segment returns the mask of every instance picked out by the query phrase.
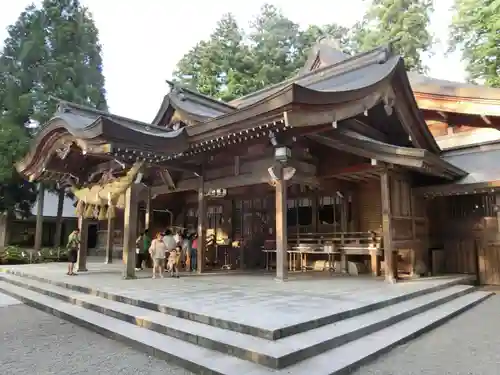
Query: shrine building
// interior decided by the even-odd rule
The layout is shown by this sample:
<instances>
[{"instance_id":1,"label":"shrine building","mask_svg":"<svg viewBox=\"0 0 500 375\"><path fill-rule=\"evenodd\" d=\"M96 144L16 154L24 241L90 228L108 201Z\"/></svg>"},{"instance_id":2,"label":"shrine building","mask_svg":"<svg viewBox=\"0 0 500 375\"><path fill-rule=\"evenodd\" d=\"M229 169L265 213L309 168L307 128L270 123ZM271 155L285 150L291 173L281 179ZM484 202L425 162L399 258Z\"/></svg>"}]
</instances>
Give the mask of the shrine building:
<instances>
[{"instance_id":1,"label":"shrine building","mask_svg":"<svg viewBox=\"0 0 500 375\"><path fill-rule=\"evenodd\" d=\"M304 68L293 78L228 103L222 102L173 83L151 123L144 123L61 100L54 117L41 128L28 154L16 165L19 172L30 181L54 181L72 190L78 200L77 210L82 239L77 267L85 271L89 225L97 225L97 245L106 249L106 261L111 262L117 249L123 251L124 277L134 278L135 241L140 231L149 227L151 234L171 226L198 232L198 273L216 269L274 269L277 280L286 280L290 272L326 271L381 276L392 283L400 278L442 273L475 273L483 284L500 284L499 209L500 168L495 164L500 151L500 89L437 80L406 71L403 59L392 52L390 44L352 57L340 52L326 39L313 48Z\"/></svg>"}]
</instances>

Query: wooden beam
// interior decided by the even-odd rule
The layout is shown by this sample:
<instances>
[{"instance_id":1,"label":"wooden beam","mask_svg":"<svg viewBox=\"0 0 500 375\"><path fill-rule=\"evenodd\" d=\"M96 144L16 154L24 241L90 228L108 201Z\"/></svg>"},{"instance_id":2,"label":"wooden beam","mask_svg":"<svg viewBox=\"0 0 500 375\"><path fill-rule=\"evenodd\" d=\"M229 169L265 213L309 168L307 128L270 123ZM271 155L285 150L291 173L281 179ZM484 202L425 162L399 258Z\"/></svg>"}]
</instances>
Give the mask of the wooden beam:
<instances>
[{"instance_id":1,"label":"wooden beam","mask_svg":"<svg viewBox=\"0 0 500 375\"><path fill-rule=\"evenodd\" d=\"M470 98L461 98L454 96L432 95L415 92L415 97L419 107L425 110L438 111L476 115L500 116L500 109L497 105L489 103L486 101L470 100Z\"/></svg>"},{"instance_id":2,"label":"wooden beam","mask_svg":"<svg viewBox=\"0 0 500 375\"><path fill-rule=\"evenodd\" d=\"M254 160L239 164L239 172L238 176L234 176L234 164L227 167L218 167L204 171L205 177L204 179L205 189L236 187L267 182L270 178L267 169L274 164L274 157L265 157L265 158ZM199 182L197 177L194 175L191 177L177 182L175 191L197 190ZM163 186L153 188L153 195L164 194L171 192L171 190ZM299 163L296 167L300 173L303 163Z\"/></svg>"},{"instance_id":3,"label":"wooden beam","mask_svg":"<svg viewBox=\"0 0 500 375\"><path fill-rule=\"evenodd\" d=\"M158 164L158 166L174 171L189 172L191 173L200 175L202 170L200 166L190 164L181 162L173 161L171 162L162 162Z\"/></svg>"},{"instance_id":4,"label":"wooden beam","mask_svg":"<svg viewBox=\"0 0 500 375\"><path fill-rule=\"evenodd\" d=\"M353 118L342 121L338 124L338 128L345 130L350 130L354 131L371 138L383 142L388 142L388 138L386 134L356 118Z\"/></svg>"},{"instance_id":5,"label":"wooden beam","mask_svg":"<svg viewBox=\"0 0 500 375\"><path fill-rule=\"evenodd\" d=\"M323 135L316 134L314 135L307 135L308 138L327 147L350 153L363 157L371 159L376 159L387 163L403 165L408 167L419 168L423 166L423 161L414 157L413 158L386 151L381 148L378 151L374 149L376 146L368 143L367 141L352 139L341 134L336 134L335 138ZM396 149L399 147L388 144L389 147Z\"/></svg>"},{"instance_id":6,"label":"wooden beam","mask_svg":"<svg viewBox=\"0 0 500 375\"><path fill-rule=\"evenodd\" d=\"M169 171L167 170L162 170L160 171L159 172L160 178L165 185L166 185L173 190L177 189L176 188L176 186Z\"/></svg>"},{"instance_id":7,"label":"wooden beam","mask_svg":"<svg viewBox=\"0 0 500 375\"><path fill-rule=\"evenodd\" d=\"M500 190L500 179L495 181L486 181L477 183L463 184L450 184L440 185L426 186L412 189L418 195L446 196L449 195L458 195L472 193L478 193L495 192Z\"/></svg>"}]
</instances>

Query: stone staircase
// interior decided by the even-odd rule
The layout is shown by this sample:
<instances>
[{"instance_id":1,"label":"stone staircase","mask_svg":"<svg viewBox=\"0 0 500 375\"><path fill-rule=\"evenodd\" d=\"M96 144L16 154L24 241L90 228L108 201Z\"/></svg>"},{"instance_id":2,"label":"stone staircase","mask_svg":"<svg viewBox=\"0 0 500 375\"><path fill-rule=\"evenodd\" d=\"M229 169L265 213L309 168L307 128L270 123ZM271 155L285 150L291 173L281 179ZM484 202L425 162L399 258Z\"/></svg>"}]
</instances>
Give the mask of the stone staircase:
<instances>
[{"instance_id":1,"label":"stone staircase","mask_svg":"<svg viewBox=\"0 0 500 375\"><path fill-rule=\"evenodd\" d=\"M137 349L179 365L195 373L206 374L231 375L284 374L300 375L305 374L326 375L346 373L376 356L443 323L447 320L485 300L492 293L478 291L473 286L460 284L457 280L402 297L396 297L363 309L355 309L331 316L313 326L309 324L298 325L293 328L277 332L155 304L145 301L131 299L60 282L54 282L34 276L0 272L0 291L20 300L29 305L128 344Z\"/></svg>"}]
</instances>

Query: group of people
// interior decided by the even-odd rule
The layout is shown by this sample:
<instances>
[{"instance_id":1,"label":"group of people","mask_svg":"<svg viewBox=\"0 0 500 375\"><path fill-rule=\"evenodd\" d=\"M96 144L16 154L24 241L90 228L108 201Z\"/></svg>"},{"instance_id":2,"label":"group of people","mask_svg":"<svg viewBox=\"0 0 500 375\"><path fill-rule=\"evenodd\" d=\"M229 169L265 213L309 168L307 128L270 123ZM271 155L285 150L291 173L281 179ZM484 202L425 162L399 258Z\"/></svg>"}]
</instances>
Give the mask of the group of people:
<instances>
[{"instance_id":1,"label":"group of people","mask_svg":"<svg viewBox=\"0 0 500 375\"><path fill-rule=\"evenodd\" d=\"M179 269L185 266L186 270L195 271L197 264L197 234L189 234L185 231L174 235L169 229L164 232L158 232L152 241L149 235L147 228L137 239L136 244L136 270L141 270L143 267L143 263L148 263L152 262L153 268L152 278L160 277L163 278L163 273L165 269L169 272L171 277L179 277ZM189 262L189 267L186 266Z\"/></svg>"},{"instance_id":2,"label":"group of people","mask_svg":"<svg viewBox=\"0 0 500 375\"><path fill-rule=\"evenodd\" d=\"M159 232L152 241L147 228L139 236L136 241L136 270L143 270L143 265L147 266L152 265L153 271L152 277L156 278L157 273L162 279L164 268L170 272L171 277L179 277L179 269L183 267L191 271L196 271L197 265L197 233L190 234L186 231L174 234L168 229L164 232ZM78 250L80 245L80 232L78 228L70 234L67 245L69 262L68 265L67 275L77 275L74 271L74 265L77 261Z\"/></svg>"}]
</instances>

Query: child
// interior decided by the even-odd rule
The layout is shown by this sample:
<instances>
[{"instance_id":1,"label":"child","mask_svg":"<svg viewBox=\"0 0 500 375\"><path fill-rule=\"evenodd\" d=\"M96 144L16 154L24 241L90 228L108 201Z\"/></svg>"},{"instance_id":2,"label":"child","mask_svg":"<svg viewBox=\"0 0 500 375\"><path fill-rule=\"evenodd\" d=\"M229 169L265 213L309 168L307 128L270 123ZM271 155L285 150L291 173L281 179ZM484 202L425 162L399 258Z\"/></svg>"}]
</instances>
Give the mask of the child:
<instances>
[{"instance_id":1,"label":"child","mask_svg":"<svg viewBox=\"0 0 500 375\"><path fill-rule=\"evenodd\" d=\"M178 271L178 263L180 259L181 246L177 246L176 248L172 249L169 253L168 262L168 266L171 277L174 277L179 278Z\"/></svg>"}]
</instances>

